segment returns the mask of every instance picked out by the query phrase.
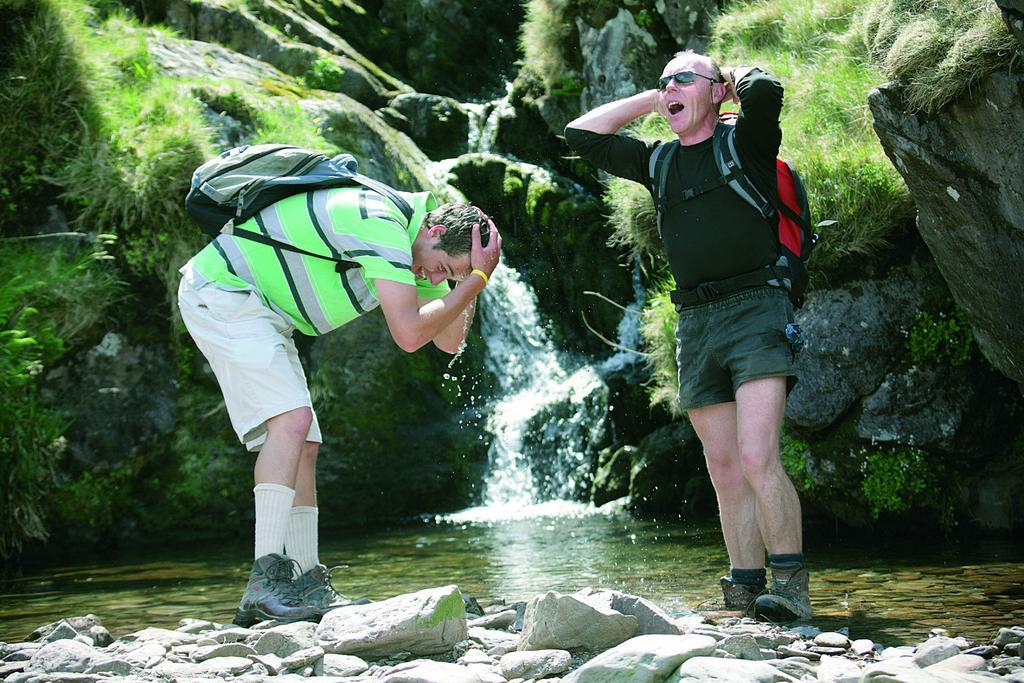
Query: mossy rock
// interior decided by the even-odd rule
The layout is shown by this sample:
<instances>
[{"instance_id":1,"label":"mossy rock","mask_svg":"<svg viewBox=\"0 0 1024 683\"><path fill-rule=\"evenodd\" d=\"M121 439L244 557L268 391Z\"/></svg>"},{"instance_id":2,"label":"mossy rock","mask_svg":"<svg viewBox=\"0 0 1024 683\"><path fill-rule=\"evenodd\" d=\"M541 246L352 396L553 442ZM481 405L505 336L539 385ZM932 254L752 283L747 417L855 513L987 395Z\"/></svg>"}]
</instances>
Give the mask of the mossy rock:
<instances>
[{"instance_id":1,"label":"mossy rock","mask_svg":"<svg viewBox=\"0 0 1024 683\"><path fill-rule=\"evenodd\" d=\"M630 472L631 463L635 456L636 448L632 446L627 445L616 449L606 448L599 453L597 467L591 488L591 501L599 506L629 494Z\"/></svg>"},{"instance_id":2,"label":"mossy rock","mask_svg":"<svg viewBox=\"0 0 1024 683\"><path fill-rule=\"evenodd\" d=\"M598 200L569 181L536 166L513 162L493 154L471 154L460 157L451 170L450 182L473 202L494 217L504 237L503 260L528 278L537 293L539 310L552 323L555 343L563 347L594 353L605 353L608 347L586 328L588 324L606 337L614 339L622 311L586 292L597 292L622 305L632 302L631 268L620 264L614 251L606 247L607 235Z\"/></svg>"}]
</instances>

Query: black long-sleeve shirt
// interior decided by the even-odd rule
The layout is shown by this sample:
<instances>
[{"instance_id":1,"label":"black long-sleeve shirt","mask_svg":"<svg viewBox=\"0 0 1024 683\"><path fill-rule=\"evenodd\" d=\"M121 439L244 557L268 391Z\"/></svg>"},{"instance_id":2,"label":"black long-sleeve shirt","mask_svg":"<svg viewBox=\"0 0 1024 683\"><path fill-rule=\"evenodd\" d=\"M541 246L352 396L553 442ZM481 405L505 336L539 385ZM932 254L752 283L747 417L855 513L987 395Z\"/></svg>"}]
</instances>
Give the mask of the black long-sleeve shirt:
<instances>
[{"instance_id":1,"label":"black long-sleeve shirt","mask_svg":"<svg viewBox=\"0 0 1024 683\"><path fill-rule=\"evenodd\" d=\"M690 146L681 145L674 156L667 180L667 207L662 223L663 238L669 263L678 287L690 289L703 282L715 281L752 271L774 263L778 255L774 230L753 207L746 203L729 186L722 186L687 201L681 199L682 191L718 178L720 173L713 157L712 138ZM783 87L776 78L758 69L752 69L735 84L741 108L736 125L735 144L744 170L762 193L777 201L776 158L781 142L779 119L783 98ZM569 127L565 131L566 142L584 158L611 174L641 183L653 194L648 168L651 153L661 142L648 144L625 135L614 134L606 135Z\"/></svg>"}]
</instances>

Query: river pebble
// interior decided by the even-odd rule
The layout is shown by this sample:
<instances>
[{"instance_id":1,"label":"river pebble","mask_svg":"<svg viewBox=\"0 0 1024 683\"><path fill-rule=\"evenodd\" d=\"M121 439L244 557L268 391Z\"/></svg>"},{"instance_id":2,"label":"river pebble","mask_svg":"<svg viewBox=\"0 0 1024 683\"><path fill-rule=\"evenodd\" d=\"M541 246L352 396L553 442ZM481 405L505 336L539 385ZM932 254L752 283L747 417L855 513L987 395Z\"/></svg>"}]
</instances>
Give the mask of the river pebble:
<instances>
[{"instance_id":1,"label":"river pebble","mask_svg":"<svg viewBox=\"0 0 1024 683\"><path fill-rule=\"evenodd\" d=\"M885 647L865 638L852 639L846 628L825 631L807 624L791 629L718 614L669 617L648 600L611 591L586 589L570 596L547 592L533 598L522 614L522 633L515 632L517 612L502 605L483 607L484 616L469 621L457 587L449 586L391 599L389 605L347 607L332 613L333 625L319 636L317 623L302 622L290 624L266 623L243 629L194 616L182 618L179 629L145 628L112 641L97 616L69 617L38 628L28 643L0 643L0 680L4 683L145 683L219 681L226 683L257 683L270 679L280 683L660 683L691 681L826 681L837 683L883 680L892 683L964 683L1000 680L1006 683L1024 683L1024 660L1019 656L1024 630L1019 624L1001 628L989 644L976 644L938 627L920 644ZM324 651L353 645L376 656L372 663L352 654ZM401 633L367 631L376 616ZM565 642L567 647L542 647L550 642ZM670 631L636 635L639 630Z\"/></svg>"}]
</instances>

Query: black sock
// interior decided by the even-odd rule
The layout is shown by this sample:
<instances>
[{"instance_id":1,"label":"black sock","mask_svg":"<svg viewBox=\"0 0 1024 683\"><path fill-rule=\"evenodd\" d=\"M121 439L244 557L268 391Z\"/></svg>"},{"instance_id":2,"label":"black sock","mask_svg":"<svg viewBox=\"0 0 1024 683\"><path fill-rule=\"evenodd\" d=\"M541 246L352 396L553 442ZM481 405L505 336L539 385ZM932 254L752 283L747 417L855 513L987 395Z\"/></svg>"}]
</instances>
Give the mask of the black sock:
<instances>
[{"instance_id":1,"label":"black sock","mask_svg":"<svg viewBox=\"0 0 1024 683\"><path fill-rule=\"evenodd\" d=\"M759 592L765 588L767 584L766 571L764 568L756 569L743 569L731 568L731 579L734 583L741 584L751 589L755 592Z\"/></svg>"},{"instance_id":2,"label":"black sock","mask_svg":"<svg viewBox=\"0 0 1024 683\"><path fill-rule=\"evenodd\" d=\"M769 565L773 570L790 571L796 571L804 568L804 555L801 553L768 555L769 561Z\"/></svg>"}]
</instances>

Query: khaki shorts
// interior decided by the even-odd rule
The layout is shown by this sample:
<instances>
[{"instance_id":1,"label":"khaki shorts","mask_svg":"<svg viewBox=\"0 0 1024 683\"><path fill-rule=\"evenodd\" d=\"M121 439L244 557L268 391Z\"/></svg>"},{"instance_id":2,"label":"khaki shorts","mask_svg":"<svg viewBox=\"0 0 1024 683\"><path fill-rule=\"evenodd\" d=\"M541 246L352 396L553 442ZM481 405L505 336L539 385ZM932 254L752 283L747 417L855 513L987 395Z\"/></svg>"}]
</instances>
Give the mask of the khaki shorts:
<instances>
[{"instance_id":1,"label":"khaki shorts","mask_svg":"<svg viewBox=\"0 0 1024 683\"><path fill-rule=\"evenodd\" d=\"M197 289L193 287L190 267L186 266L177 295L182 317L196 344L208 361L219 383L232 426L240 441L251 451L258 451L266 439L266 420L295 408L312 406L305 376L292 337L293 326L264 304L256 291L225 291L209 283ZM312 423L306 441L321 442L322 438L314 411Z\"/></svg>"},{"instance_id":2,"label":"khaki shorts","mask_svg":"<svg viewBox=\"0 0 1024 683\"><path fill-rule=\"evenodd\" d=\"M679 309L679 320L676 333L676 354L679 376L679 399L683 411L735 400L736 391L744 382L767 377L786 376L789 390L796 384L795 355L785 335L786 324L793 322L793 310L786 291L775 287L765 286L742 291L719 300Z\"/></svg>"}]
</instances>

